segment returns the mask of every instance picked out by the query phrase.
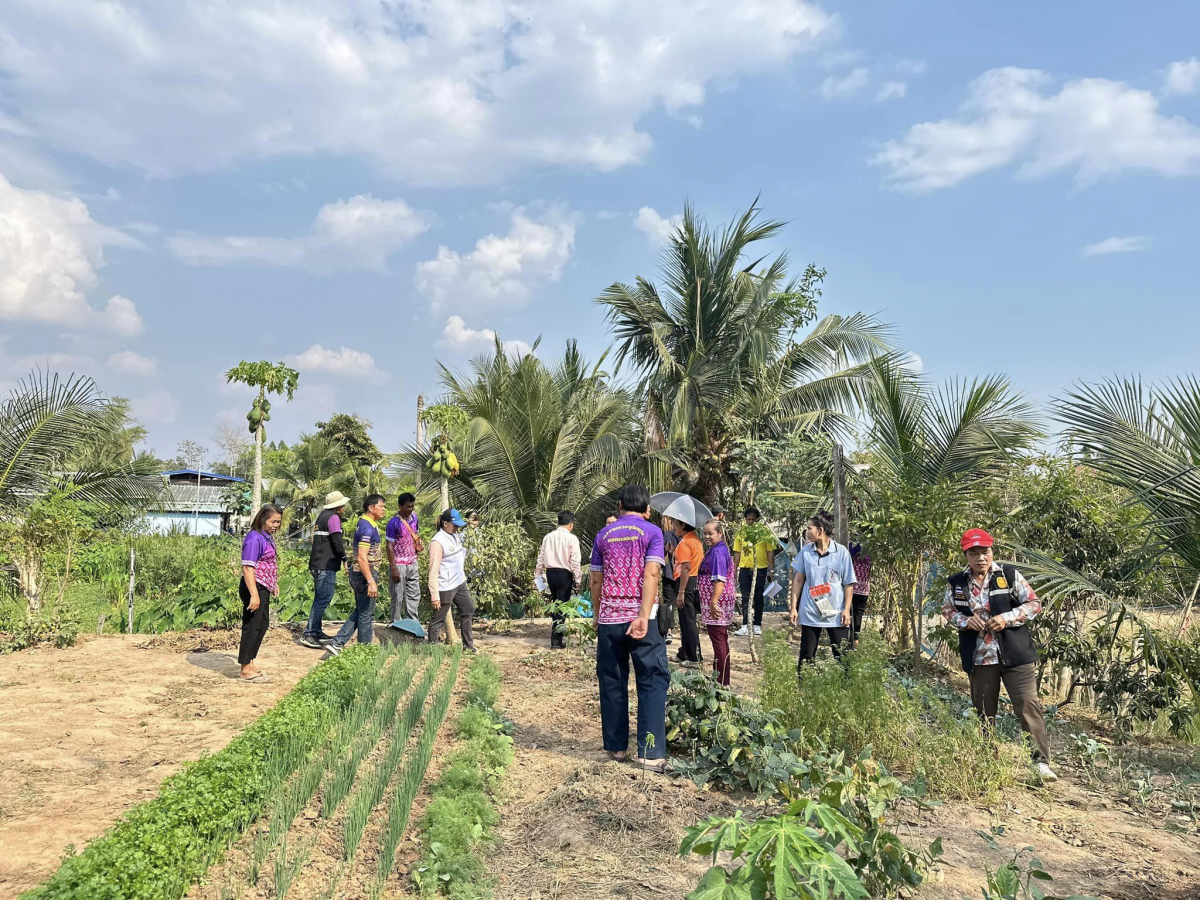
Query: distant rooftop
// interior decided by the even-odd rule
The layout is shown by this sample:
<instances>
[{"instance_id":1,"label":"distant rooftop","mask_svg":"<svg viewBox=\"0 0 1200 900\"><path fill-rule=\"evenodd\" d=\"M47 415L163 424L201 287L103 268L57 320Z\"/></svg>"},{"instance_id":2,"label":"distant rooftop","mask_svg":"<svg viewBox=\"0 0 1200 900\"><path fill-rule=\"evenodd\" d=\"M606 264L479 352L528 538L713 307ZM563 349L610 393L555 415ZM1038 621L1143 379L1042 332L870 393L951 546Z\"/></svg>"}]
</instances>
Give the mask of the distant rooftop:
<instances>
[{"instance_id":1,"label":"distant rooftop","mask_svg":"<svg viewBox=\"0 0 1200 900\"><path fill-rule=\"evenodd\" d=\"M187 469L181 469L168 471L161 473L164 477L171 478L179 478L188 477L224 481L234 483L244 483L244 479L224 474L204 472L203 471Z\"/></svg>"}]
</instances>

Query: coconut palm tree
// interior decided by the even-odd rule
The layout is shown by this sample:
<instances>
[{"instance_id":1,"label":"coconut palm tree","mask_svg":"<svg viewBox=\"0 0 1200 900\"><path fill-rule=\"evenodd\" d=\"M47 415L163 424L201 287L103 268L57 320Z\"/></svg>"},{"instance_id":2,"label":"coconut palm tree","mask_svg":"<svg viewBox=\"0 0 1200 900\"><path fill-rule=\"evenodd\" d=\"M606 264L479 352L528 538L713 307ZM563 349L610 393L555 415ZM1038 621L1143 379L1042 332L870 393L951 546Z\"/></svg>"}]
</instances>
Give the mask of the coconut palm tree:
<instances>
[{"instance_id":1,"label":"coconut palm tree","mask_svg":"<svg viewBox=\"0 0 1200 900\"><path fill-rule=\"evenodd\" d=\"M267 493L271 500L282 502L285 508L285 527L291 531L296 515L306 516L322 504L326 495L335 490L340 490L353 498L353 492L357 485L354 469L338 446L319 435L301 435L301 439L281 454L274 456L268 461L265 473L269 478Z\"/></svg>"},{"instance_id":2,"label":"coconut palm tree","mask_svg":"<svg viewBox=\"0 0 1200 900\"><path fill-rule=\"evenodd\" d=\"M769 262L756 254L760 243L777 237L784 222L761 220L757 202L721 231L710 229L689 205L664 254L660 286L640 276L633 285L614 283L596 301L605 308L616 342L618 367L628 361L640 377L646 409L644 427L649 449L672 460L687 488L712 502L722 486L731 484L736 438L747 435L765 437L801 427L835 430L848 426L847 414L862 401L871 376L867 361L891 353L886 328L870 315L826 316L799 338L799 331L813 324L824 271L810 265L800 278L787 279L788 256L782 252Z\"/></svg>"},{"instance_id":3,"label":"coconut palm tree","mask_svg":"<svg viewBox=\"0 0 1200 900\"><path fill-rule=\"evenodd\" d=\"M122 461L105 460L95 450L113 443L113 432L128 428L128 417L100 392L92 378L73 375L65 379L53 374L36 372L23 379L0 406L0 522L17 529L8 537L19 542L30 508L52 496L59 499L86 502L107 510L124 511L149 501L164 489L164 482L148 459ZM41 563L40 554L14 554L21 588L33 611L39 607L38 579Z\"/></svg>"},{"instance_id":4,"label":"coconut palm tree","mask_svg":"<svg viewBox=\"0 0 1200 900\"><path fill-rule=\"evenodd\" d=\"M458 506L477 508L498 519L519 522L534 541L553 528L558 510L573 509L585 535L598 529L638 456L633 399L627 392L611 387L600 362L589 366L571 340L561 360L548 365L531 353L514 360L498 341L493 352L473 362L471 375L460 375L442 368L443 402L463 410L468 422L458 447L461 473L450 481L451 495ZM421 468L428 454L413 447L404 455L426 490L436 490L435 477Z\"/></svg>"},{"instance_id":5,"label":"coconut palm tree","mask_svg":"<svg viewBox=\"0 0 1200 900\"><path fill-rule=\"evenodd\" d=\"M957 544L959 535L972 524L967 517L986 482L1002 473L1015 454L1030 447L1040 435L1033 406L1012 390L1006 377L995 375L970 381L956 381L934 390L899 366L886 361L871 363L872 381L867 404L872 420L866 444L872 490L862 524L865 540L877 561L890 560L899 599L902 646L911 640L916 667L920 665L924 618L922 614L925 567Z\"/></svg>"}]
</instances>

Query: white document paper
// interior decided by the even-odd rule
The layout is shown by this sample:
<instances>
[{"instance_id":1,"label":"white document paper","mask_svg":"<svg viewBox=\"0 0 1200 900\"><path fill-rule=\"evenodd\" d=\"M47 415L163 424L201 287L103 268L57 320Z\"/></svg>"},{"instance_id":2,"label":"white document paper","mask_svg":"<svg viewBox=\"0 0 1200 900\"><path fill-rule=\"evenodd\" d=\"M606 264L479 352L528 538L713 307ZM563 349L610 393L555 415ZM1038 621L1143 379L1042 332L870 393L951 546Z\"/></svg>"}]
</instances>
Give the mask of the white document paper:
<instances>
[{"instance_id":1,"label":"white document paper","mask_svg":"<svg viewBox=\"0 0 1200 900\"><path fill-rule=\"evenodd\" d=\"M548 586L546 579L542 574L534 578L535 586L539 592L547 592Z\"/></svg>"},{"instance_id":2,"label":"white document paper","mask_svg":"<svg viewBox=\"0 0 1200 900\"><path fill-rule=\"evenodd\" d=\"M830 618L837 614L837 608L828 597L824 597L815 603L817 609L823 618Z\"/></svg>"},{"instance_id":3,"label":"white document paper","mask_svg":"<svg viewBox=\"0 0 1200 900\"><path fill-rule=\"evenodd\" d=\"M764 591L764 597L771 599L778 595L782 590L781 585L777 582L773 582L768 585Z\"/></svg>"}]
</instances>

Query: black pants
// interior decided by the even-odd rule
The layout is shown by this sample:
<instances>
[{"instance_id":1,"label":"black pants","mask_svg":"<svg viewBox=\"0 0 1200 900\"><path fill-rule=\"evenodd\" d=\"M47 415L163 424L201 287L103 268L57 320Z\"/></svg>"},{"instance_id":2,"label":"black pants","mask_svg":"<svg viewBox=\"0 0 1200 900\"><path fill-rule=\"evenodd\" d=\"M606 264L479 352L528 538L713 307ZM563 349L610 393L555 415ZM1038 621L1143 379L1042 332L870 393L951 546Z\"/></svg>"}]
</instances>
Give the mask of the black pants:
<instances>
[{"instance_id":1,"label":"black pants","mask_svg":"<svg viewBox=\"0 0 1200 900\"><path fill-rule=\"evenodd\" d=\"M238 658L239 664L244 666L253 661L257 656L269 624L269 612L270 590L261 584L257 584L259 603L257 610L249 610L250 592L243 579L239 584L239 594L243 607L242 622Z\"/></svg>"},{"instance_id":2,"label":"black pants","mask_svg":"<svg viewBox=\"0 0 1200 900\"><path fill-rule=\"evenodd\" d=\"M555 603L564 603L570 600L574 583L573 575L570 570L559 568L548 568L545 573L551 599ZM563 613L552 611L551 616L552 620L550 648L561 648L565 646L564 636L561 629L566 617Z\"/></svg>"},{"instance_id":3,"label":"black pants","mask_svg":"<svg viewBox=\"0 0 1200 900\"><path fill-rule=\"evenodd\" d=\"M657 618L660 634L666 639L675 625L676 615L676 603L679 587L679 580L664 577L662 581L663 589L663 600L659 606Z\"/></svg>"},{"instance_id":4,"label":"black pants","mask_svg":"<svg viewBox=\"0 0 1200 900\"><path fill-rule=\"evenodd\" d=\"M863 620L868 602L868 596L860 594L852 594L852 643L857 646L858 639L862 629Z\"/></svg>"},{"instance_id":5,"label":"black pants","mask_svg":"<svg viewBox=\"0 0 1200 900\"><path fill-rule=\"evenodd\" d=\"M754 581L753 602L754 615L753 624L761 627L764 610L764 592L767 584L768 568L740 568L739 573L739 588L742 601L742 613L743 625L750 624L749 613L751 582Z\"/></svg>"},{"instance_id":6,"label":"black pants","mask_svg":"<svg viewBox=\"0 0 1200 900\"><path fill-rule=\"evenodd\" d=\"M629 707L628 686L630 663L634 671L638 699L636 739L639 757L652 760L665 758L666 747L665 726L666 699L671 679L664 642L657 629L657 621L650 621L645 638L637 641L627 635L628 624L600 624L597 628L596 659L604 748L611 752L626 752L629 739ZM652 747L647 739L648 734L653 736Z\"/></svg>"},{"instance_id":7,"label":"black pants","mask_svg":"<svg viewBox=\"0 0 1200 900\"><path fill-rule=\"evenodd\" d=\"M835 658L841 659L843 649L849 649L847 642L850 635L850 627L821 627L801 625L801 635L799 664L802 665L815 659L822 633L828 633L830 645Z\"/></svg>"},{"instance_id":8,"label":"black pants","mask_svg":"<svg viewBox=\"0 0 1200 900\"><path fill-rule=\"evenodd\" d=\"M681 644L676 658L681 661L700 662L702 658L699 633L700 603L696 577L686 577L686 586L682 587L683 605L678 610L680 637ZM685 580L681 578L681 583Z\"/></svg>"}]
</instances>

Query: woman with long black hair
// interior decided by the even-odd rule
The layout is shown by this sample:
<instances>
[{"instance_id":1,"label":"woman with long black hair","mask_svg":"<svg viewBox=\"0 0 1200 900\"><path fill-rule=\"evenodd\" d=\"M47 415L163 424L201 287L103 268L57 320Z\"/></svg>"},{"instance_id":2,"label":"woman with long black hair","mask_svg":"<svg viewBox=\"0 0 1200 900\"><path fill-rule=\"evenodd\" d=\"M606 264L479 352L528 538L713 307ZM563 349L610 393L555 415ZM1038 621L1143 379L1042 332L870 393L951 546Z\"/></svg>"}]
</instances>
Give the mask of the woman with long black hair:
<instances>
[{"instance_id":1,"label":"woman with long black hair","mask_svg":"<svg viewBox=\"0 0 1200 900\"><path fill-rule=\"evenodd\" d=\"M264 683L270 678L255 666L255 661L269 623L269 598L278 593L278 566L274 535L282 522L282 510L271 504L264 504L257 513L243 542L241 555L242 577L239 583L239 594L243 607L242 624L238 658L241 669L239 677L243 682Z\"/></svg>"}]
</instances>

